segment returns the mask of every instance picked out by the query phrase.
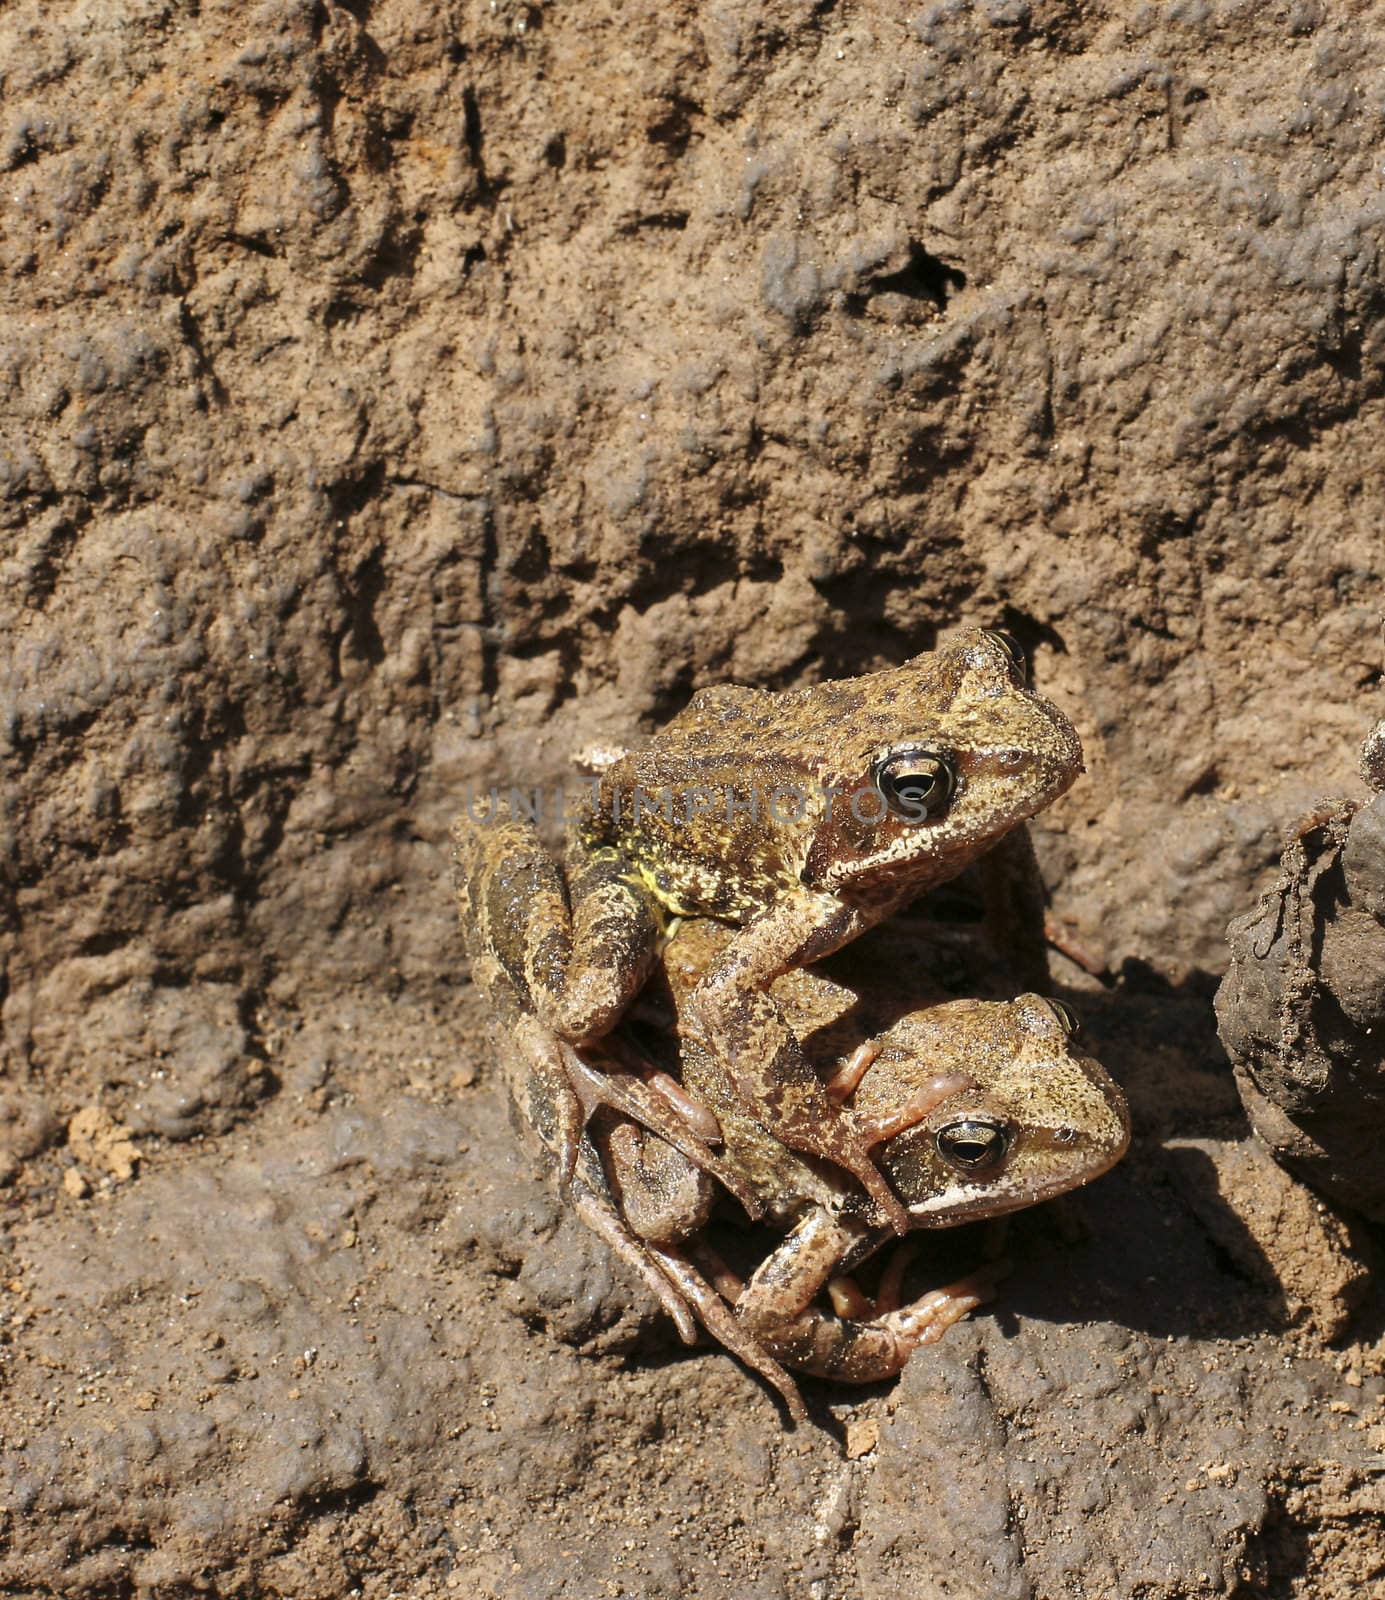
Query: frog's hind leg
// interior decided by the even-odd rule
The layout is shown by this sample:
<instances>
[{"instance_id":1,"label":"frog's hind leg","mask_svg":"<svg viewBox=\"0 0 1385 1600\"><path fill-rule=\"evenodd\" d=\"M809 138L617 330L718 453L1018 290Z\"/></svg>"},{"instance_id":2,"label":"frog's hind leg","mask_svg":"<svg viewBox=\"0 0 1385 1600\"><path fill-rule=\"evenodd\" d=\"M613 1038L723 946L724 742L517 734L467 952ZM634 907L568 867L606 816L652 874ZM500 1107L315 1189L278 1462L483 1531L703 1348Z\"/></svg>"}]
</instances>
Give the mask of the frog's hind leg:
<instances>
[{"instance_id":1,"label":"frog's hind leg","mask_svg":"<svg viewBox=\"0 0 1385 1600\"><path fill-rule=\"evenodd\" d=\"M662 1137L681 1154L718 1181L739 1202L753 1221L763 1217L763 1207L751 1185L733 1168L718 1157L686 1123L666 1097L635 1076L612 1067L606 1071L595 1071L573 1047L557 1042L567 1076L589 1117L598 1106L607 1106Z\"/></svg>"},{"instance_id":2,"label":"frog's hind leg","mask_svg":"<svg viewBox=\"0 0 1385 1600\"><path fill-rule=\"evenodd\" d=\"M649 1252L623 1226L617 1214L613 1215L603 1200L573 1188L573 1203L576 1214L639 1278L674 1322L682 1343L691 1346L697 1342L697 1328L685 1297L659 1266L650 1259Z\"/></svg>"},{"instance_id":3,"label":"frog's hind leg","mask_svg":"<svg viewBox=\"0 0 1385 1600\"><path fill-rule=\"evenodd\" d=\"M511 1088L522 1113L553 1152L561 1180L571 1176L585 1120L599 1104L611 1106L656 1132L724 1184L754 1219L762 1213L752 1189L711 1152L704 1136L681 1115L669 1098L613 1064L606 1073L589 1067L572 1043L608 1029L644 980L657 950L661 921L653 900L616 872L614 855L586 855L578 845L570 849L575 916L570 913L564 878L531 824L514 818L500 801L496 815L481 822L464 816L453 823L455 877L460 919L471 958L473 979L486 995L498 1023L497 1036L510 1061ZM574 947L615 952L612 969L574 964ZM573 1095L558 1092L558 1076L566 1076Z\"/></svg>"},{"instance_id":4,"label":"frog's hind leg","mask_svg":"<svg viewBox=\"0 0 1385 1600\"><path fill-rule=\"evenodd\" d=\"M666 1279L666 1292L693 1309L706 1329L778 1389L796 1422L805 1418L801 1398L791 1378L739 1321L714 1289L698 1273L684 1252L685 1243L698 1235L708 1220L716 1194L708 1178L663 1140L605 1112L584 1143L584 1157L599 1152L604 1173L603 1194L618 1198L621 1219L638 1235L640 1255L658 1264Z\"/></svg>"},{"instance_id":5,"label":"frog's hind leg","mask_svg":"<svg viewBox=\"0 0 1385 1600\"><path fill-rule=\"evenodd\" d=\"M529 1006L557 1035L572 1043L589 1043L609 1031L650 975L663 927L663 914L649 889L628 874L616 851L590 850L575 838L568 845L564 872L546 848L535 827L497 799L492 813L479 820L468 814L456 819L452 828L454 870L460 918L470 952L492 951Z\"/></svg>"},{"instance_id":6,"label":"frog's hind leg","mask_svg":"<svg viewBox=\"0 0 1385 1600\"><path fill-rule=\"evenodd\" d=\"M628 1224L611 1190L600 1152L587 1126L588 1114L572 1084L559 1052L559 1044L535 1019L517 1011L499 1018L495 1034L498 1052L510 1083L511 1093L522 1119L533 1129L554 1159L562 1191L578 1217L638 1276L672 1318L684 1344L696 1343L696 1328L687 1301Z\"/></svg>"},{"instance_id":7,"label":"frog's hind leg","mask_svg":"<svg viewBox=\"0 0 1385 1600\"><path fill-rule=\"evenodd\" d=\"M584 1138L575 1174L569 1190L574 1210L579 1217L641 1280L672 1319L684 1345L694 1345L697 1340L697 1330L689 1304L690 1297L664 1268L656 1250L643 1242L630 1230L609 1192L599 1158L588 1138Z\"/></svg>"},{"instance_id":8,"label":"frog's hind leg","mask_svg":"<svg viewBox=\"0 0 1385 1600\"><path fill-rule=\"evenodd\" d=\"M845 1258L863 1259L871 1241L857 1229L821 1210L809 1213L789 1237L762 1263L738 1295L733 1284L720 1283L723 1293L733 1296L737 1315L772 1352L789 1366L841 1381L868 1382L898 1374L917 1345L939 1340L950 1326L992 1296L995 1284L1008 1268L1005 1263L989 1263L967 1277L900 1307L892 1303L898 1292L897 1275L887 1273L883 1303L870 1303L848 1279L835 1285L837 1301L850 1315L831 1314L811 1304Z\"/></svg>"},{"instance_id":9,"label":"frog's hind leg","mask_svg":"<svg viewBox=\"0 0 1385 1600\"><path fill-rule=\"evenodd\" d=\"M808 1414L798 1387L791 1376L752 1332L737 1317L723 1299L680 1251L651 1245L651 1253L695 1310L699 1319L710 1334L761 1376L779 1393L795 1423L807 1422Z\"/></svg>"},{"instance_id":10,"label":"frog's hind leg","mask_svg":"<svg viewBox=\"0 0 1385 1600\"><path fill-rule=\"evenodd\" d=\"M495 1015L494 1040L514 1101L525 1123L534 1129L553 1157L560 1183L566 1184L574 1174L586 1124L599 1107L606 1106L658 1134L696 1166L717 1179L757 1221L764 1211L751 1185L710 1149L698 1133L689 1128L669 1100L637 1077L613 1067L607 1072L597 1071L574 1049L523 1008L509 978L489 955L477 955L472 974L485 989Z\"/></svg>"}]
</instances>

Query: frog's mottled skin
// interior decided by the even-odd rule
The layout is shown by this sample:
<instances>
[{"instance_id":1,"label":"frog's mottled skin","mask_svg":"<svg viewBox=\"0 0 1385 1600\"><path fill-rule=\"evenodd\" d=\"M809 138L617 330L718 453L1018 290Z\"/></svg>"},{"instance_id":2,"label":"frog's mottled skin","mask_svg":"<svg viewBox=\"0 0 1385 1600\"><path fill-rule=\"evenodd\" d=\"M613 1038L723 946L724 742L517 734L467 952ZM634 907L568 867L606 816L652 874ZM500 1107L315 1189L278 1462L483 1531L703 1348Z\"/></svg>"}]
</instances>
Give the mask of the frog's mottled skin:
<instances>
[{"instance_id":1,"label":"frog's mottled skin","mask_svg":"<svg viewBox=\"0 0 1385 1600\"><path fill-rule=\"evenodd\" d=\"M454 833L462 920L473 957L495 958L535 1015L563 1042L588 1045L610 1031L649 974L669 913L711 915L740 927L682 1007L682 1026L719 1061L741 1103L786 1144L844 1166L872 1195L899 1232L911 1221L876 1169L854 1119L834 1108L770 991L775 978L837 949L923 891L958 872L1011 829L1062 795L1082 769L1080 743L1065 716L1024 686L1012 653L997 636L972 629L893 670L781 694L730 686L703 691L645 749L622 756L604 771L592 808L570 830L562 874L526 822L458 820ZM953 779L949 796L922 821L904 820L879 801L878 774L889 756L918 748L943 755Z\"/></svg>"},{"instance_id":2,"label":"frog's mottled skin","mask_svg":"<svg viewBox=\"0 0 1385 1600\"><path fill-rule=\"evenodd\" d=\"M851 1097L851 1108L866 1125L884 1123L920 1097L930 1108L881 1144L877 1157L908 1210L911 1228L932 1229L1002 1215L1079 1187L1109 1169L1127 1149L1130 1122L1123 1097L1101 1065L1077 1048L1068 1019L1039 995L1009 1001L949 1000L929 1005L926 986L885 970L863 978L859 959L845 982L814 968L789 974L775 985L775 997L824 1078L852 1054L864 1027L878 1028L870 1063ZM889 1215L858 1186L787 1149L745 1112L714 1055L687 1038L680 1051L682 1084L714 1112L722 1128L721 1161L752 1191L763 1213L789 1235L742 1288L696 1245L710 1184L659 1138L627 1125L597 1138L624 1215L716 1335L776 1383L795 1405L777 1362L848 1381L870 1381L897 1373L916 1344L931 1341L990 1292L985 1273L905 1307L877 1306L867 1317L834 1317L811 1306L825 1282L869 1257L889 1237ZM663 955L670 1000L680 1010L730 935L713 923L686 924ZM946 1159L938 1133L971 1121L1003 1132L1004 1158L971 1172ZM698 1286L697 1260L735 1300L735 1328L729 1330Z\"/></svg>"},{"instance_id":3,"label":"frog's mottled skin","mask_svg":"<svg viewBox=\"0 0 1385 1600\"><path fill-rule=\"evenodd\" d=\"M646 1281L689 1337L689 1314L779 1388L795 1417L803 1416L801 1399L785 1365L848 1381L872 1381L898 1372L917 1344L932 1341L991 1292L988 1269L906 1306L884 1301L838 1316L812 1305L825 1284L871 1256L890 1236L889 1214L856 1183L787 1148L746 1112L715 1055L687 1038L667 1063L721 1124L716 1177L788 1236L742 1286L698 1239L716 1194L695 1146L687 1156L645 1129L658 1112L635 1105L617 1116L604 1103L580 1139L570 1192L579 1212ZM1082 1185L1109 1168L1127 1148L1129 1125L1123 1097L1099 1064L1078 1050L1067 1024L1050 1003L1032 994L1008 1003L932 999L927 986L888 970L861 977L870 961L853 961L851 977L833 977L816 968L791 972L775 984L774 996L827 1083L872 1030L871 1061L850 1099L863 1125L886 1123L903 1112L908 1125L881 1143L878 1154L916 1229L938 1228L1004 1214ZM559 1156L554 1105L573 1095L568 1072L546 1066L545 1034L502 1024L495 1039L522 1111ZM706 920L683 925L666 951L652 991L676 1014L735 932ZM943 1155L938 1132L976 1118L1004 1131L1004 1157L981 1172L962 1170Z\"/></svg>"}]
</instances>

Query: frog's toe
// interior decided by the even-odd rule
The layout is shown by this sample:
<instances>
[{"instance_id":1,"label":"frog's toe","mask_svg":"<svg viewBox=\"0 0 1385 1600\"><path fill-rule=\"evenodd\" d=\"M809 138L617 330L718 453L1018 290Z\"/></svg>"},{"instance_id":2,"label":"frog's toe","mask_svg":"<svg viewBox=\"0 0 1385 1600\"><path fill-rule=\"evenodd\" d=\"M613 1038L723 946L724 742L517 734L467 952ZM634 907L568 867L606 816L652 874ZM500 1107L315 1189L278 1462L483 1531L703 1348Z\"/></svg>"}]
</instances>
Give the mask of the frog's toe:
<instances>
[{"instance_id":1,"label":"frog's toe","mask_svg":"<svg viewBox=\"0 0 1385 1600\"><path fill-rule=\"evenodd\" d=\"M697 1327L686 1296L661 1268L651 1252L627 1228L622 1217L608 1196L596 1193L584 1184L574 1184L572 1191L573 1207L580 1220L606 1243L613 1253L636 1273L674 1322L682 1342L690 1346L697 1342Z\"/></svg>"},{"instance_id":2,"label":"frog's toe","mask_svg":"<svg viewBox=\"0 0 1385 1600\"><path fill-rule=\"evenodd\" d=\"M596 1071L577 1050L565 1045L561 1048L568 1078L588 1117L600 1106L607 1106L662 1137L696 1166L718 1180L742 1206L752 1220L759 1220L765 1213L753 1186L732 1166L717 1156L664 1095L652 1088L641 1079L618 1069L613 1061L605 1071Z\"/></svg>"},{"instance_id":3,"label":"frog's toe","mask_svg":"<svg viewBox=\"0 0 1385 1600\"><path fill-rule=\"evenodd\" d=\"M989 1264L951 1285L932 1291L906 1306L883 1313L877 1304L875 1315L828 1313L811 1306L762 1333L765 1343L780 1359L797 1368L841 1382L875 1382L898 1375L918 1346L939 1341L951 1326L993 1296L995 1285L1006 1269L1002 1264ZM858 1293L841 1295L848 1312L869 1313L869 1302ZM836 1280L839 1295L844 1281Z\"/></svg>"},{"instance_id":4,"label":"frog's toe","mask_svg":"<svg viewBox=\"0 0 1385 1600\"><path fill-rule=\"evenodd\" d=\"M918 1345L936 1343L956 1323L977 1307L993 1298L997 1283L1011 1270L1010 1263L1003 1261L987 1264L953 1284L930 1292L911 1304L878 1317L875 1324L891 1332L906 1361Z\"/></svg>"},{"instance_id":5,"label":"frog's toe","mask_svg":"<svg viewBox=\"0 0 1385 1600\"><path fill-rule=\"evenodd\" d=\"M651 1252L694 1307L700 1320L712 1336L764 1378L778 1391L795 1423L808 1422L808 1414L800 1392L794 1380L688 1260L678 1252L651 1246Z\"/></svg>"},{"instance_id":6,"label":"frog's toe","mask_svg":"<svg viewBox=\"0 0 1385 1600\"><path fill-rule=\"evenodd\" d=\"M886 1180L868 1158L860 1166L848 1168L858 1179L882 1212L889 1227L898 1235L906 1234L914 1224L907 1209L890 1188Z\"/></svg>"},{"instance_id":7,"label":"frog's toe","mask_svg":"<svg viewBox=\"0 0 1385 1600\"><path fill-rule=\"evenodd\" d=\"M811 1142L805 1140L802 1147L839 1165L854 1177L878 1207L889 1227L898 1235L911 1231L913 1223L908 1210L871 1159L867 1144L844 1118L815 1131ZM786 1142L793 1143L793 1138L786 1138Z\"/></svg>"}]
</instances>

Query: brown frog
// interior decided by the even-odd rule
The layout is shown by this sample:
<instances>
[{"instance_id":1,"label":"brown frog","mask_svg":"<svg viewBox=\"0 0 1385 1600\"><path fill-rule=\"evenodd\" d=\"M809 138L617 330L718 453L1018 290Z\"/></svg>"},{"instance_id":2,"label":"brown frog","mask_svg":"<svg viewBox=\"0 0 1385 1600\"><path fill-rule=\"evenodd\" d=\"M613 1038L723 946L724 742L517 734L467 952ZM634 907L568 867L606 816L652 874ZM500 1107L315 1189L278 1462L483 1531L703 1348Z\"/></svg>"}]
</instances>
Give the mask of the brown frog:
<instances>
[{"instance_id":1,"label":"brown frog","mask_svg":"<svg viewBox=\"0 0 1385 1600\"><path fill-rule=\"evenodd\" d=\"M693 1317L780 1390L794 1418L805 1414L787 1366L846 1381L873 1381L897 1373L917 1344L932 1342L989 1294L1002 1269L994 1264L906 1305L899 1302L900 1272L892 1262L872 1303L845 1277L890 1239L892 1220L884 1208L849 1177L789 1150L746 1111L717 1058L698 1042L633 1023L606 1043L622 1063L656 1056L682 1077L678 1092L694 1098L689 1114L717 1142L716 1175L752 1213L788 1235L743 1284L700 1238L718 1196L695 1147L686 1155L643 1126L659 1116L662 1093L615 1061L602 1064L619 1091L651 1099L617 1115L605 1100L580 1138L570 1194L579 1213L645 1280L691 1343ZM794 971L775 983L774 994L832 1103L846 1105L920 1231L1002 1215L1082 1185L1108 1169L1126 1149L1130 1127L1123 1096L1102 1068L1079 1048L1066 1007L1029 994L1009 1003L957 999L928 1004L928 989L885 969L871 974L869 949L840 977L818 968ZM496 1033L518 1102L555 1154L560 1148L550 1097L569 1095L568 1078L549 1070L542 1034L503 1028ZM676 1015L735 932L705 920L683 925L666 951L652 990ZM813 1304L827 1285L834 1311Z\"/></svg>"},{"instance_id":2,"label":"brown frog","mask_svg":"<svg viewBox=\"0 0 1385 1600\"><path fill-rule=\"evenodd\" d=\"M684 1002L681 1027L718 1060L740 1103L788 1146L843 1166L870 1193L897 1232L912 1221L872 1161L868 1142L851 1113L834 1107L770 990L776 977L831 953L931 886L952 876L1068 788L1082 769L1080 742L1064 715L1025 686L1019 652L1003 635L968 629L938 649L887 671L784 693L730 686L704 690L643 749L619 756L602 773L590 806L570 828L561 871L529 823L505 813L482 821L462 817L453 828L461 917L474 963L493 963L517 989L522 1004L555 1036L548 1060L572 1067L575 1045L590 1045L609 1032L648 977L670 914L716 917L739 928ZM579 1124L568 1126L563 1164L575 1162ZM573 1084L589 1101L596 1087Z\"/></svg>"}]
</instances>

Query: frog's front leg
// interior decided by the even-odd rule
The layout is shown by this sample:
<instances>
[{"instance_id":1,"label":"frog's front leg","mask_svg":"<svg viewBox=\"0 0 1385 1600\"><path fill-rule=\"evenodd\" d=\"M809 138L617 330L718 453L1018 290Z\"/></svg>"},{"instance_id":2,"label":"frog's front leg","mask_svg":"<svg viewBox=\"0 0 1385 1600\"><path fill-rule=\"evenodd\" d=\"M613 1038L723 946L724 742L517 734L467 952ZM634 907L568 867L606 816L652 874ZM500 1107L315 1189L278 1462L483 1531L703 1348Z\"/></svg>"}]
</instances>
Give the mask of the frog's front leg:
<instances>
[{"instance_id":1,"label":"frog's front leg","mask_svg":"<svg viewBox=\"0 0 1385 1600\"><path fill-rule=\"evenodd\" d=\"M841 1381L871 1382L898 1374L918 1345L937 1341L954 1322L991 1297L995 1283L1006 1269L1004 1263L990 1263L952 1285L931 1292L906 1306L896 1307L886 1299L874 1306L858 1294L851 1308L859 1314L844 1317L821 1310L811 1303L843 1260L870 1246L861 1228L815 1208L742 1286L724 1269L707 1262L715 1285L734 1302L737 1315L773 1353L792 1367Z\"/></svg>"},{"instance_id":2,"label":"frog's front leg","mask_svg":"<svg viewBox=\"0 0 1385 1600\"><path fill-rule=\"evenodd\" d=\"M696 1038L720 1060L743 1104L769 1131L789 1147L829 1160L850 1172L879 1206L897 1233L910 1228L910 1216L872 1161L867 1136L850 1115L834 1104L768 988L777 976L829 954L870 925L869 915L823 896L786 896L746 926L732 941L720 960L688 996L681 1031Z\"/></svg>"},{"instance_id":3,"label":"frog's front leg","mask_svg":"<svg viewBox=\"0 0 1385 1600\"><path fill-rule=\"evenodd\" d=\"M530 822L514 817L502 801L492 815L478 821L463 815L453 825L454 857L460 916L469 951L492 951L542 1021L568 1043L588 1043L609 1032L649 975L663 929L663 914L653 895L631 874L616 850L588 847L575 831L568 840L564 875Z\"/></svg>"},{"instance_id":4,"label":"frog's front leg","mask_svg":"<svg viewBox=\"0 0 1385 1600\"><path fill-rule=\"evenodd\" d=\"M939 1341L953 1324L993 1297L999 1267L988 1265L948 1286L930 1292L909 1305L860 1320L840 1318L810 1305L777 1335L761 1335L770 1349L790 1365L814 1374L847 1382L873 1382L899 1374L917 1347Z\"/></svg>"}]
</instances>

